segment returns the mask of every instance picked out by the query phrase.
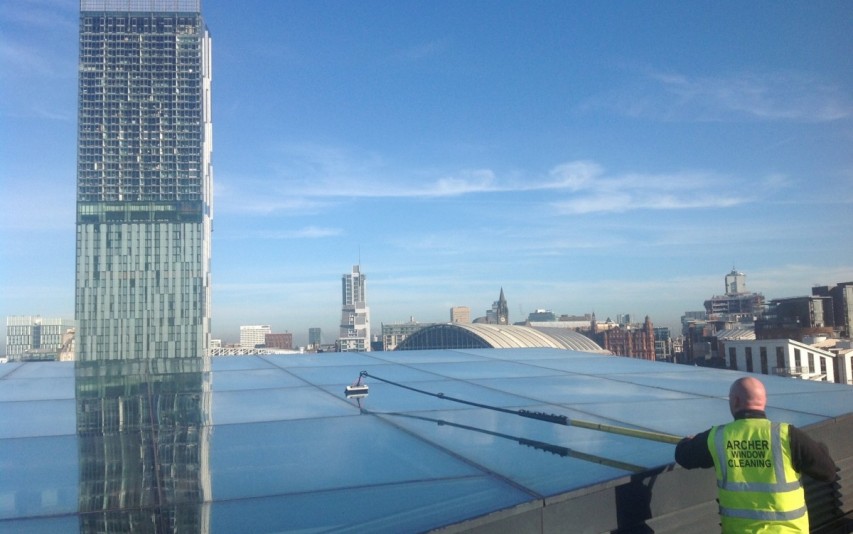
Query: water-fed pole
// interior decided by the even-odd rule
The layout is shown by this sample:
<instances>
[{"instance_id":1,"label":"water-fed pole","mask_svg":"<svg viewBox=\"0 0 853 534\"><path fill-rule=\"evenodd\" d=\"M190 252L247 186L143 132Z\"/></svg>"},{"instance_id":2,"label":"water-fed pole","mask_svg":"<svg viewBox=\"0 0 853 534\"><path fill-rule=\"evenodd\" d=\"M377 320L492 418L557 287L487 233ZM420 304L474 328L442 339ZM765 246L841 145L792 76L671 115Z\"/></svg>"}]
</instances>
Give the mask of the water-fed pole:
<instances>
[{"instance_id":1,"label":"water-fed pole","mask_svg":"<svg viewBox=\"0 0 853 534\"><path fill-rule=\"evenodd\" d=\"M675 444L682 440L682 436L625 427L576 419L563 415L525 410L514 410L475 402L448 396L443 393L434 393L391 381L371 374L366 371L361 371L358 381L354 385L346 387L345 393L347 397L360 396L367 396L368 386L362 383L363 377L369 377L397 387L445 400L519 416L568 426L572 426L659 442Z\"/></svg>"}]
</instances>

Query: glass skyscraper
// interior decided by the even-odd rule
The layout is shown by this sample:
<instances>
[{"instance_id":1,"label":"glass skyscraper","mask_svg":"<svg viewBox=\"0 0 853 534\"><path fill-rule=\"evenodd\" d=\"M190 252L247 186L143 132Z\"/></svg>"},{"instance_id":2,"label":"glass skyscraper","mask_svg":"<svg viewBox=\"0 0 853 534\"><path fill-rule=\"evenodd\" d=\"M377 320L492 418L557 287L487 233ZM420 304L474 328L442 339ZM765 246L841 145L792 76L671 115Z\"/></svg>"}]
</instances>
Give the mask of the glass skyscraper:
<instances>
[{"instance_id":1,"label":"glass skyscraper","mask_svg":"<svg viewBox=\"0 0 853 534\"><path fill-rule=\"evenodd\" d=\"M203 356L210 338L210 256L212 207L211 38L202 18L200 0L80 0L76 249L76 282L77 358L81 361Z\"/></svg>"}]
</instances>

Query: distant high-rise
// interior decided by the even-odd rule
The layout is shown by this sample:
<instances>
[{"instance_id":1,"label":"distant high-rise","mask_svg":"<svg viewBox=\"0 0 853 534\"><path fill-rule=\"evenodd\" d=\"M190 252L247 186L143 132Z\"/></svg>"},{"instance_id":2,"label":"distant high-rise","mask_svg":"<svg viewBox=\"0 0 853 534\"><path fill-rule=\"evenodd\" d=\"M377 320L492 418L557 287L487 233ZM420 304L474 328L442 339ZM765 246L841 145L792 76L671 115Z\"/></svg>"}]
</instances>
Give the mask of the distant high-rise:
<instances>
[{"instance_id":1,"label":"distant high-rise","mask_svg":"<svg viewBox=\"0 0 853 534\"><path fill-rule=\"evenodd\" d=\"M450 308L450 323L471 324L470 308L466 306L458 306Z\"/></svg>"},{"instance_id":2,"label":"distant high-rise","mask_svg":"<svg viewBox=\"0 0 853 534\"><path fill-rule=\"evenodd\" d=\"M726 295L735 295L746 292L745 278L745 274L740 272L733 268L733 270L725 276Z\"/></svg>"},{"instance_id":3,"label":"distant high-rise","mask_svg":"<svg viewBox=\"0 0 853 534\"><path fill-rule=\"evenodd\" d=\"M310 327L308 334L308 345L311 347L316 349L322 342L322 337L321 328L317 327Z\"/></svg>"},{"instance_id":4,"label":"distant high-rise","mask_svg":"<svg viewBox=\"0 0 853 534\"><path fill-rule=\"evenodd\" d=\"M357 352L370 351L370 326L369 309L366 302L366 276L360 272L360 265L352 267L352 273L342 275L342 311L338 344L338 351L343 352Z\"/></svg>"},{"instance_id":5,"label":"distant high-rise","mask_svg":"<svg viewBox=\"0 0 853 534\"><path fill-rule=\"evenodd\" d=\"M764 310L765 303L764 296L759 293L747 292L744 273L733 270L725 276L725 294L715 296L704 302L707 318L712 321L721 319L733 321L741 321L752 322L753 319L761 316Z\"/></svg>"},{"instance_id":6,"label":"distant high-rise","mask_svg":"<svg viewBox=\"0 0 853 534\"><path fill-rule=\"evenodd\" d=\"M200 357L208 347L211 321L210 278L212 198L211 39L201 14L199 0L80 0L76 244L76 289L77 351L79 360Z\"/></svg>"}]
</instances>

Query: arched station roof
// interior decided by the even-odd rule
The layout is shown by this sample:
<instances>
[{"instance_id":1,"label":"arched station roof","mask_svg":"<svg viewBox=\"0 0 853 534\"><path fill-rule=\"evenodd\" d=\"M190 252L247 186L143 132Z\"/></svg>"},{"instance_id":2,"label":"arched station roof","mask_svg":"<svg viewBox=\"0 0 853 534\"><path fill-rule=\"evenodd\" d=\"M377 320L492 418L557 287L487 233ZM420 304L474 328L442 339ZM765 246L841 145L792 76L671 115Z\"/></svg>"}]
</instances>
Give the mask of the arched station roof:
<instances>
[{"instance_id":1,"label":"arched station roof","mask_svg":"<svg viewBox=\"0 0 853 534\"><path fill-rule=\"evenodd\" d=\"M429 326L416 332L405 339L395 350L424 350L447 349L492 348L554 348L596 353L610 354L591 339L576 331L557 328L537 328L525 326L509 325L448 323Z\"/></svg>"}]
</instances>

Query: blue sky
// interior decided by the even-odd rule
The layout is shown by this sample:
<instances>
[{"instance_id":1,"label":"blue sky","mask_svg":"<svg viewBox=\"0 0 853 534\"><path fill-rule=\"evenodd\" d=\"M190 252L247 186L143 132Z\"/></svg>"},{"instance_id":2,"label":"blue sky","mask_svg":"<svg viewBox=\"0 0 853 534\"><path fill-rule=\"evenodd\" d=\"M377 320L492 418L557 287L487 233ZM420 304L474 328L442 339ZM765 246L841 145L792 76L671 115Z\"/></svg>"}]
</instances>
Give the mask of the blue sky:
<instances>
[{"instance_id":1,"label":"blue sky","mask_svg":"<svg viewBox=\"0 0 853 534\"><path fill-rule=\"evenodd\" d=\"M724 291L723 277L733 266L747 274L747 287L770 299L809 294L812 285L853 281L853 60L853 2L810 2L322 1L204 0L204 12L214 40L214 137L213 334L228 341L238 339L238 325L264 323L304 344L308 327L321 326L326 342L335 338L340 312L340 277L359 261L368 278L368 300L375 332L383 322L447 320L450 306L469 305L474 316L483 315L504 288L513 322L539 307L570 314L650 316L655 324L676 326L683 311L702 309L703 300ZM73 316L77 23L77 2L70 0L0 0L0 315Z\"/></svg>"}]
</instances>

